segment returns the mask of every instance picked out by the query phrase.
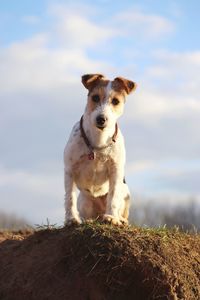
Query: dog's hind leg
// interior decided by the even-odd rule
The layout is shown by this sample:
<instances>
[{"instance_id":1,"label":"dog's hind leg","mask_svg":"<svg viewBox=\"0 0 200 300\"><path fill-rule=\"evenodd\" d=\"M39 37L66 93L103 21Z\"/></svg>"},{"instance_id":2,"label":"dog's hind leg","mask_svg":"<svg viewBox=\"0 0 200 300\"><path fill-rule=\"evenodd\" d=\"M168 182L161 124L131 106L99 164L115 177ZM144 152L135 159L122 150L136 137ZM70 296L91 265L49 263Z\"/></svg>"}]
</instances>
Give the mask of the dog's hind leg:
<instances>
[{"instance_id":1,"label":"dog's hind leg","mask_svg":"<svg viewBox=\"0 0 200 300\"><path fill-rule=\"evenodd\" d=\"M83 194L85 193L80 192L78 198L78 208L81 218L85 220L90 219L94 217L94 211L92 199L91 200L90 196Z\"/></svg>"},{"instance_id":2,"label":"dog's hind leg","mask_svg":"<svg viewBox=\"0 0 200 300\"><path fill-rule=\"evenodd\" d=\"M101 219L106 209L106 199L107 195L101 196L96 198L91 196L85 195L84 193L80 192L78 199L78 208L81 216L84 220L88 220L90 221L99 218Z\"/></svg>"}]
</instances>

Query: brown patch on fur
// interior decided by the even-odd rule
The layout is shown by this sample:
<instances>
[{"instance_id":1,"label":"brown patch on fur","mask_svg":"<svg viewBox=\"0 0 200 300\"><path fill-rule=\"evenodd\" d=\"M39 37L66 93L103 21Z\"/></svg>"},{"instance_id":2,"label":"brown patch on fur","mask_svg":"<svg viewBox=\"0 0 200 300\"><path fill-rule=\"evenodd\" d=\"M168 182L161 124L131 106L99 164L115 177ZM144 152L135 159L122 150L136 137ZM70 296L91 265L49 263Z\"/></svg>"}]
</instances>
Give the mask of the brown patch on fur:
<instances>
[{"instance_id":1,"label":"brown patch on fur","mask_svg":"<svg viewBox=\"0 0 200 300\"><path fill-rule=\"evenodd\" d=\"M137 85L136 84L136 83L130 80L120 77L116 77L112 83L113 89L115 89L117 91L124 91L126 94L130 94L133 90L135 90Z\"/></svg>"},{"instance_id":2,"label":"brown patch on fur","mask_svg":"<svg viewBox=\"0 0 200 300\"><path fill-rule=\"evenodd\" d=\"M89 94L92 93L93 95L96 94L100 94L98 93L102 94L104 93L105 95L105 89L107 86L109 82L110 81L106 79L102 79L98 81L98 83L96 82L95 86L94 86L90 89L89 90Z\"/></svg>"},{"instance_id":3,"label":"brown patch on fur","mask_svg":"<svg viewBox=\"0 0 200 300\"><path fill-rule=\"evenodd\" d=\"M95 110L95 109L98 104L94 102L90 99L88 99L87 108L87 112L90 113Z\"/></svg>"},{"instance_id":4,"label":"brown patch on fur","mask_svg":"<svg viewBox=\"0 0 200 300\"><path fill-rule=\"evenodd\" d=\"M89 90L93 89L95 86L99 85L100 81L103 81L100 79L104 78L104 75L100 74L87 74L82 76L82 82L85 87Z\"/></svg>"}]
</instances>

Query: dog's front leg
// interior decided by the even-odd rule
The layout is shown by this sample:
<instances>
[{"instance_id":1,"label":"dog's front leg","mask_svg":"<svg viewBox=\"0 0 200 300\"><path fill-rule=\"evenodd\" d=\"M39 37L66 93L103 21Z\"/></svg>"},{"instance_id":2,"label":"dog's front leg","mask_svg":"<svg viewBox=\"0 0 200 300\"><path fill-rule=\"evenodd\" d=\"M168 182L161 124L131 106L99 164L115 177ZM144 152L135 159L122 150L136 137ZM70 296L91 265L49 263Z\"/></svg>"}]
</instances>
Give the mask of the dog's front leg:
<instances>
[{"instance_id":1,"label":"dog's front leg","mask_svg":"<svg viewBox=\"0 0 200 300\"><path fill-rule=\"evenodd\" d=\"M121 187L123 181L123 177L122 168L118 167L114 164L114 166L112 166L109 178L109 191L107 197L106 212L104 216L104 220L110 223L117 225L122 225L122 222L121 222L119 213L121 205L122 198L122 194Z\"/></svg>"},{"instance_id":2,"label":"dog's front leg","mask_svg":"<svg viewBox=\"0 0 200 300\"><path fill-rule=\"evenodd\" d=\"M80 224L81 222L81 221L77 207L76 187L73 177L72 173L69 171L65 170L64 178L65 190L65 224L67 225L76 224Z\"/></svg>"}]
</instances>

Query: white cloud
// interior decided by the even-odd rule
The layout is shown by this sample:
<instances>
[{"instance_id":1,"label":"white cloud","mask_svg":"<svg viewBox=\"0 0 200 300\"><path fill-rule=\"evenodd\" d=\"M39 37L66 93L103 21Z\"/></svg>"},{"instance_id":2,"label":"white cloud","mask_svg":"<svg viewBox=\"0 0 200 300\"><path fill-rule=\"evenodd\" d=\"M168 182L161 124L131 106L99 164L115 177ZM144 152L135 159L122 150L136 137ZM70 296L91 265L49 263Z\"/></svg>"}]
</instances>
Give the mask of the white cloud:
<instances>
[{"instance_id":1,"label":"white cloud","mask_svg":"<svg viewBox=\"0 0 200 300\"><path fill-rule=\"evenodd\" d=\"M6 169L1 167L0 172L0 187L8 186L16 187L29 190L29 192L37 192L41 193L41 196L53 194L55 197L59 192L59 180L60 178L53 173L45 174L39 174L29 173L28 171L22 170L12 170ZM52 187L53 185L54 187L53 191L49 192L49 187Z\"/></svg>"},{"instance_id":2,"label":"white cloud","mask_svg":"<svg viewBox=\"0 0 200 300\"><path fill-rule=\"evenodd\" d=\"M46 221L46 217L50 219L52 223L62 223L64 220L64 195L63 174L57 170L57 174L52 170L48 173L32 173L22 169L8 169L1 167L0 170L0 210L10 213L15 213L19 216L25 217L28 221L41 224L41 223Z\"/></svg>"},{"instance_id":3,"label":"white cloud","mask_svg":"<svg viewBox=\"0 0 200 300\"><path fill-rule=\"evenodd\" d=\"M124 35L131 37L134 39L142 38L147 40L152 39L162 38L164 35L166 39L166 34L170 34L174 32L175 28L175 23L170 20L164 17L158 15L146 13L138 9L132 8L131 10L122 12L114 17L114 22L116 22Z\"/></svg>"},{"instance_id":4,"label":"white cloud","mask_svg":"<svg viewBox=\"0 0 200 300\"><path fill-rule=\"evenodd\" d=\"M88 49L88 47L96 48L99 45L103 46L107 41L113 38L116 34L116 30L102 26L99 26L87 19L87 18L80 15L73 15L67 16L59 22L61 23L57 27L57 32L61 37L64 44L69 48L76 47L84 49Z\"/></svg>"},{"instance_id":5,"label":"white cloud","mask_svg":"<svg viewBox=\"0 0 200 300\"><path fill-rule=\"evenodd\" d=\"M71 50L67 50L63 48L52 49L47 46L50 39L48 34L39 34L25 41L12 44L6 49L0 49L0 62L1 66L0 81L1 93L4 91L13 93L17 90L29 90L36 89L38 90L43 89L47 90L52 87L62 86L68 82L77 82L81 74L88 70L94 70L102 68L104 64L96 61L90 60L85 53L77 48Z\"/></svg>"},{"instance_id":6,"label":"white cloud","mask_svg":"<svg viewBox=\"0 0 200 300\"><path fill-rule=\"evenodd\" d=\"M196 122L197 118L200 113L200 79L199 75L200 65L200 52L173 53L168 51L169 52L156 52L152 66L147 68L143 76L142 80L138 82L138 88L135 94L131 95L130 98L127 102L127 118L130 120L138 120L147 124L155 125L170 118L177 120L177 127L180 120L185 118L190 119L192 123ZM195 134L193 131L191 134Z\"/></svg>"},{"instance_id":7,"label":"white cloud","mask_svg":"<svg viewBox=\"0 0 200 300\"><path fill-rule=\"evenodd\" d=\"M200 67L200 51L181 52L159 51L155 51L154 58L155 58L154 65L148 69L146 74L149 79L154 80L158 80L160 86L170 91L170 90L182 96L199 97L200 81L199 73Z\"/></svg>"},{"instance_id":8,"label":"white cloud","mask_svg":"<svg viewBox=\"0 0 200 300\"><path fill-rule=\"evenodd\" d=\"M175 118L178 120L181 118L189 117L193 118L194 115L198 115L200 112L200 102L197 98L185 97L184 95L180 101L180 95L166 91L166 93L159 91L146 88L142 88L134 97L127 102L127 110L126 117L130 120L138 120L147 124L158 124L159 122L168 118Z\"/></svg>"},{"instance_id":9,"label":"white cloud","mask_svg":"<svg viewBox=\"0 0 200 300\"><path fill-rule=\"evenodd\" d=\"M133 194L149 195L162 196L162 198L164 194L174 196L173 201L176 202L176 197L179 196L190 198L189 196L200 197L199 175L200 175L200 159L190 159L186 160L180 159L163 159L145 160L138 160L134 162L127 164L126 172L128 181L131 180L131 185L130 185L133 190Z\"/></svg>"},{"instance_id":10,"label":"white cloud","mask_svg":"<svg viewBox=\"0 0 200 300\"><path fill-rule=\"evenodd\" d=\"M141 40L145 42L153 39L155 43L157 38L162 38L175 32L176 25L172 20L157 14L147 13L140 9L132 7L119 13L117 12L110 15L106 19L103 13L104 11L104 7L100 10L93 6L84 6L79 3L75 5L54 4L49 7L49 14L55 18L56 24L53 29L59 38L61 43L70 49L73 47L78 47L86 50L91 49L98 51L99 47L103 53L105 46L107 50L111 47L113 52L112 44L117 39L124 39L131 40L135 43L137 43Z\"/></svg>"},{"instance_id":11,"label":"white cloud","mask_svg":"<svg viewBox=\"0 0 200 300\"><path fill-rule=\"evenodd\" d=\"M110 21L95 21L91 16L92 8L82 9L73 9L64 5L52 5L49 9L49 14L54 17L52 27L46 32L41 32L24 41L16 42L4 49L0 49L0 61L1 65L0 82L1 91L13 91L16 89L34 89L49 88L49 86L57 86L66 82L66 77L68 82L75 82L80 75L85 72L96 72L109 73L112 68L111 64L102 61L89 58L87 53L90 48L98 50L100 45L102 49L111 45L113 38L120 37L121 31L124 31L124 19L127 18L126 27L129 22L135 23L129 26L131 31L136 24L142 29L148 28L154 32L153 28L157 27L161 30L168 30L163 26L156 26L160 23L167 24L167 21L161 17L142 13L137 11L132 14L128 12L116 17L118 24L114 26L113 15ZM61 43L58 42L58 35L61 39ZM56 43L57 47L51 46ZM150 24L146 27L146 22ZM127 35L132 35L129 31Z\"/></svg>"},{"instance_id":12,"label":"white cloud","mask_svg":"<svg viewBox=\"0 0 200 300\"><path fill-rule=\"evenodd\" d=\"M155 161L151 160L137 160L137 161L130 163L127 164L126 169L126 173L128 176L134 174L145 172L149 170L152 170L157 164Z\"/></svg>"},{"instance_id":13,"label":"white cloud","mask_svg":"<svg viewBox=\"0 0 200 300\"><path fill-rule=\"evenodd\" d=\"M49 8L50 15L53 15L56 21L54 31L55 29L55 33L60 39L61 44L70 49L74 48L78 48L86 51L91 48L93 49L102 46L100 47L106 46L106 42L110 40L118 35L118 30L112 26L107 26L99 22L93 20L91 13L98 14L90 7L78 5L77 7L55 4Z\"/></svg>"}]
</instances>

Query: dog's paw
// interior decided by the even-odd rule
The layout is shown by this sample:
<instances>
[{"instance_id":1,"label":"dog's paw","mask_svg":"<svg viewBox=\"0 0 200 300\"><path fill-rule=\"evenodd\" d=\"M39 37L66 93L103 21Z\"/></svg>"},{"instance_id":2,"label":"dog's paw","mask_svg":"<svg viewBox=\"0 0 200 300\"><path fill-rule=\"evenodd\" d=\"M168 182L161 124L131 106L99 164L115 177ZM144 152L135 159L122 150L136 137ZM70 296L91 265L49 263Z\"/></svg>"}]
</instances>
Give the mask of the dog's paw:
<instances>
[{"instance_id":1,"label":"dog's paw","mask_svg":"<svg viewBox=\"0 0 200 300\"><path fill-rule=\"evenodd\" d=\"M102 216L101 215L99 216L95 217L97 218L92 218L84 219L83 222L86 223L90 224L98 222L100 222L101 224L102 220Z\"/></svg>"},{"instance_id":2,"label":"dog's paw","mask_svg":"<svg viewBox=\"0 0 200 300\"><path fill-rule=\"evenodd\" d=\"M124 225L128 225L129 224L128 219L124 218L125 217L120 216L120 222Z\"/></svg>"},{"instance_id":3,"label":"dog's paw","mask_svg":"<svg viewBox=\"0 0 200 300\"><path fill-rule=\"evenodd\" d=\"M85 218L84 223L89 224L95 223L96 219L88 218L90 219L86 219Z\"/></svg>"},{"instance_id":4,"label":"dog's paw","mask_svg":"<svg viewBox=\"0 0 200 300\"><path fill-rule=\"evenodd\" d=\"M121 220L120 219L108 214L104 214L106 215L103 215L103 222L114 225L122 226L123 224Z\"/></svg>"},{"instance_id":5,"label":"dog's paw","mask_svg":"<svg viewBox=\"0 0 200 300\"><path fill-rule=\"evenodd\" d=\"M81 218L78 216L75 217L71 216L70 217L66 217L65 224L66 226L70 226L77 225L81 224L82 222Z\"/></svg>"}]
</instances>

